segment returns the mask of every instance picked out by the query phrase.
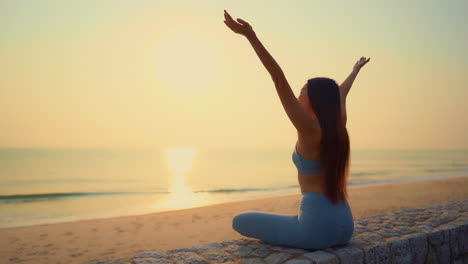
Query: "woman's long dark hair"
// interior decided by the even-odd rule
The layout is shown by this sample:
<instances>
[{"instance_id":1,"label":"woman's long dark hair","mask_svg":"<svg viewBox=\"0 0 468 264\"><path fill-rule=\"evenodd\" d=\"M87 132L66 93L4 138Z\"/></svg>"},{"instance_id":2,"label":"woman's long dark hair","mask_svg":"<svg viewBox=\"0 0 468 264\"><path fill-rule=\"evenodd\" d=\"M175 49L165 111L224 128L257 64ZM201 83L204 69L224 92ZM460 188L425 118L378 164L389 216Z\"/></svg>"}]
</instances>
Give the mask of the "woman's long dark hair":
<instances>
[{"instance_id":1,"label":"woman's long dark hair","mask_svg":"<svg viewBox=\"0 0 468 264\"><path fill-rule=\"evenodd\" d=\"M349 170L350 144L349 137L344 121L342 110L341 99L339 87L336 82L332 79L324 77L318 77L307 80L307 87L308 95L311 106L317 117L321 127L322 135L320 145L322 168L325 174L326 196L335 204L348 199L347 189L347 185Z\"/></svg>"}]
</instances>

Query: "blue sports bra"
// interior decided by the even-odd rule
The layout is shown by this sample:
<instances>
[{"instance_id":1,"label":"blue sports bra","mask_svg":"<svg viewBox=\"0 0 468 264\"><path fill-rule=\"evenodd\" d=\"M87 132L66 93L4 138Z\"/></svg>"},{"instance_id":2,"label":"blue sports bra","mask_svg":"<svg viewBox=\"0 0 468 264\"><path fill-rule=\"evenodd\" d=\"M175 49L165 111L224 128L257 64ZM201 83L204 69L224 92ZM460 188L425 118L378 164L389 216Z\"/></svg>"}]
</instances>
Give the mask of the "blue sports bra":
<instances>
[{"instance_id":1,"label":"blue sports bra","mask_svg":"<svg viewBox=\"0 0 468 264\"><path fill-rule=\"evenodd\" d=\"M319 173L321 168L321 164L320 160L311 160L304 157L300 155L297 151L297 145L296 145L293 153L292 154L292 159L299 173L304 174L317 174Z\"/></svg>"}]
</instances>

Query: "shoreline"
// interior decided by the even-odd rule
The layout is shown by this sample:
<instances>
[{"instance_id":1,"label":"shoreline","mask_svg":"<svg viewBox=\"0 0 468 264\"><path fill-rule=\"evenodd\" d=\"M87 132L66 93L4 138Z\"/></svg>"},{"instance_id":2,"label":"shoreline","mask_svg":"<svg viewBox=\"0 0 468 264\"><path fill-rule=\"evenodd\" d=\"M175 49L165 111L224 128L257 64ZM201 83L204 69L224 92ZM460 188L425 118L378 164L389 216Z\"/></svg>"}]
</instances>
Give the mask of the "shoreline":
<instances>
[{"instance_id":1,"label":"shoreline","mask_svg":"<svg viewBox=\"0 0 468 264\"><path fill-rule=\"evenodd\" d=\"M240 238L244 237L231 228L232 218L238 213L250 210L292 215L298 212L301 194L297 194L233 201L212 205L136 215L96 219L81 220L70 222L21 227L0 228L0 258L20 263L81 263L101 259L130 257L140 252L156 250L165 250ZM374 215L460 200L468 199L468 176L426 180L417 180L398 182L348 186L349 201L354 219L370 215Z\"/></svg>"},{"instance_id":2,"label":"shoreline","mask_svg":"<svg viewBox=\"0 0 468 264\"><path fill-rule=\"evenodd\" d=\"M0 227L0 231L2 230L16 228L24 228L42 226L61 224L78 222L83 221L89 221L125 217L134 217L152 214L162 213L201 208L225 204L240 202L254 201L260 199L266 199L284 197L288 197L297 195L301 195L299 188L298 193L294 194L274 194L271 196L263 197L247 198L236 199L213 204L208 204L194 207L190 208L183 208L168 210L137 213L123 215L107 216L96 217L90 218L80 219L79 217L75 218L77 216L70 216L70 220L64 221L61 219L56 222L45 223L24 225L18 226L4 227ZM363 188L382 185L400 183L413 182L428 181L442 179L447 179L468 177L468 174L460 174L462 175L439 176L425 177L413 179L409 179L405 178L398 180L386 181L374 183L366 183L362 184L348 185L348 194L349 190L357 188Z\"/></svg>"}]
</instances>

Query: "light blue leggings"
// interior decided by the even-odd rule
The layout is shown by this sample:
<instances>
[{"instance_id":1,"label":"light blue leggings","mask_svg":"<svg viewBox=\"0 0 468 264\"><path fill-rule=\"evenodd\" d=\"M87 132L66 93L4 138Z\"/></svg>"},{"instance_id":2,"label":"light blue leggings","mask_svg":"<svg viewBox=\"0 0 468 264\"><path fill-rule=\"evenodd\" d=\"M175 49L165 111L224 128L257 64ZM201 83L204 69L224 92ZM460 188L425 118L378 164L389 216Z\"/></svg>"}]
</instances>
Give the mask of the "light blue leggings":
<instances>
[{"instance_id":1,"label":"light blue leggings","mask_svg":"<svg viewBox=\"0 0 468 264\"><path fill-rule=\"evenodd\" d=\"M245 236L259 239L270 244L293 247L312 250L318 249L322 249L337 245L345 245L351 240L354 230L354 222L351 210L347 201L343 201L339 204L333 205L329 199L324 195L312 192L303 192L298 215L285 215L251 211L240 213L233 217L232 224L233 229Z\"/></svg>"}]
</instances>

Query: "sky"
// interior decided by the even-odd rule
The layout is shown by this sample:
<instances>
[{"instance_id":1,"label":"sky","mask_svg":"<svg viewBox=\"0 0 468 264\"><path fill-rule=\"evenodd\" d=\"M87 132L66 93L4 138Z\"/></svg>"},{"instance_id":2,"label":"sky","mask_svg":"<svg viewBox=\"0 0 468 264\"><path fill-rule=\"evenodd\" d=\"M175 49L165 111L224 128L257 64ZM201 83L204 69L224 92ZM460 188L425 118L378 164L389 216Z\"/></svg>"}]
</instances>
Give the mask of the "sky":
<instances>
[{"instance_id":1,"label":"sky","mask_svg":"<svg viewBox=\"0 0 468 264\"><path fill-rule=\"evenodd\" d=\"M96 1L6 0L0 3L0 148L98 148L169 147L182 146L228 148L292 148L297 140L297 133L282 106L270 76L245 37L234 33L224 24L223 9L227 10L234 18L242 18L250 23L260 40L282 68L296 96L309 78L328 77L341 84L350 73L356 61L362 56L371 58L358 75L347 97L347 126L352 149L467 149L468 109L467 99L468 67L466 20L468 1L325 1L178 1L108 0Z\"/></svg>"}]
</instances>

